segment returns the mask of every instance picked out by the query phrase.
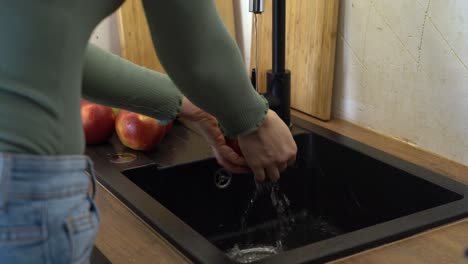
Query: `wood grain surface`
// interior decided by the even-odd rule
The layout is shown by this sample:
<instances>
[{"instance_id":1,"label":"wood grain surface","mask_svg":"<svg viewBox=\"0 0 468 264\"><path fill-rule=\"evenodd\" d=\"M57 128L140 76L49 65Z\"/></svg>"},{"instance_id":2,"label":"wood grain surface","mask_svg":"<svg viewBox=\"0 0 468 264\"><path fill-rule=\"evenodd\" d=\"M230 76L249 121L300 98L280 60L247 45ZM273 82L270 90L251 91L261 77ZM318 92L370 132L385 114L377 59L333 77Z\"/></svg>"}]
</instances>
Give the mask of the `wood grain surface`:
<instances>
[{"instance_id":1,"label":"wood grain surface","mask_svg":"<svg viewBox=\"0 0 468 264\"><path fill-rule=\"evenodd\" d=\"M192 263L162 237L145 224L141 219L134 214L129 209L102 186L99 183L96 198L96 202L101 214L101 222L95 244L100 251L114 264L141 263Z\"/></svg>"},{"instance_id":2,"label":"wood grain surface","mask_svg":"<svg viewBox=\"0 0 468 264\"><path fill-rule=\"evenodd\" d=\"M468 258L463 257L465 250L468 249L468 220L463 220L450 225L445 226L402 240L387 245L379 248L369 250L347 258L330 263L337 264L416 264L464 264L468 263Z\"/></svg>"},{"instance_id":3,"label":"wood grain surface","mask_svg":"<svg viewBox=\"0 0 468 264\"><path fill-rule=\"evenodd\" d=\"M137 64L160 72L164 72L164 70L160 63L154 48L146 18L144 12L141 0L126 0L125 2L117 12L117 16L120 40L121 52L121 56ZM234 8L232 0L218 0L216 1L219 13L231 35L235 38L236 31L234 15Z\"/></svg>"},{"instance_id":4,"label":"wood grain surface","mask_svg":"<svg viewBox=\"0 0 468 264\"><path fill-rule=\"evenodd\" d=\"M293 108L323 120L329 120L331 116L331 108L334 71L339 0L287 0L286 5L286 66L292 72L291 79L291 104ZM265 12L258 18L259 36L259 52L258 56L259 74L259 91L266 92L266 71L272 68L272 1L265 1ZM252 41L251 64L254 68L256 42ZM254 40L255 30L251 38Z\"/></svg>"}]
</instances>

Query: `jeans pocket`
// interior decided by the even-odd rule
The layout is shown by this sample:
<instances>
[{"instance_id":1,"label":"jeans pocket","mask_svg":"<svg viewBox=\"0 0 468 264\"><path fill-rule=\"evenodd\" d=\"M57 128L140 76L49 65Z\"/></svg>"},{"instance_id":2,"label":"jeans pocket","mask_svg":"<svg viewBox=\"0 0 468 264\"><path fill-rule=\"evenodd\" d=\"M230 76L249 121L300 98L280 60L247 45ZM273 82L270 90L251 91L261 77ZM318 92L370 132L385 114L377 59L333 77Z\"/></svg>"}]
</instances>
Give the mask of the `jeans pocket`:
<instances>
[{"instance_id":1,"label":"jeans pocket","mask_svg":"<svg viewBox=\"0 0 468 264\"><path fill-rule=\"evenodd\" d=\"M88 263L90 254L92 250L94 243L98 227L99 221L96 208L95 209L94 204L90 199L90 204L91 206L89 212L73 215L67 218L65 225L70 244L71 250L71 258L70 263Z\"/></svg>"},{"instance_id":2,"label":"jeans pocket","mask_svg":"<svg viewBox=\"0 0 468 264\"><path fill-rule=\"evenodd\" d=\"M37 226L33 225L29 226L25 225L26 226L18 226L0 227L0 263L45 263L47 258L45 254L44 246L47 236L42 226L38 225Z\"/></svg>"}]
</instances>

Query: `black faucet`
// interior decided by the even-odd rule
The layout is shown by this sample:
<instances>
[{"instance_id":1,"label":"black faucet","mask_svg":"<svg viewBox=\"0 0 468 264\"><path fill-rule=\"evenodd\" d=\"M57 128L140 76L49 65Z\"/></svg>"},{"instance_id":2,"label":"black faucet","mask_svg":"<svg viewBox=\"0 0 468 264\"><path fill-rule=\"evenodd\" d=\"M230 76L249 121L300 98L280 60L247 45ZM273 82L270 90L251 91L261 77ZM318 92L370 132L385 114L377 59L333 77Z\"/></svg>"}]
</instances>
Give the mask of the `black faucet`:
<instances>
[{"instance_id":1,"label":"black faucet","mask_svg":"<svg viewBox=\"0 0 468 264\"><path fill-rule=\"evenodd\" d=\"M267 91L264 95L268 101L271 109L275 111L279 116L288 126L291 124L290 117L290 94L291 72L285 68L286 38L286 0L273 0L273 9L272 30L273 34L272 39L272 69L267 72ZM250 0L250 12L259 13L263 12L263 0Z\"/></svg>"}]
</instances>

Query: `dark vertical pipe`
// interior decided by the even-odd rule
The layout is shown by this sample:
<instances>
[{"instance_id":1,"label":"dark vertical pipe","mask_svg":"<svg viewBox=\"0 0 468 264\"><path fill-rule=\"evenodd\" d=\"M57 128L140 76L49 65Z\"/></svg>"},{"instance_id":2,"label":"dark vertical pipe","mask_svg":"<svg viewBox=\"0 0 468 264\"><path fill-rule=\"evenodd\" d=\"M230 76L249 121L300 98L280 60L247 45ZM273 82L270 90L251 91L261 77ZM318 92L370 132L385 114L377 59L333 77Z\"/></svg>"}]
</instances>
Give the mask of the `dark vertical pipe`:
<instances>
[{"instance_id":1,"label":"dark vertical pipe","mask_svg":"<svg viewBox=\"0 0 468 264\"><path fill-rule=\"evenodd\" d=\"M273 0L273 28L272 26L273 34L273 52L272 56L273 60L272 64L273 69L273 73L281 73L285 72L285 47L286 49L285 43L286 35L285 37L286 19L286 0Z\"/></svg>"}]
</instances>

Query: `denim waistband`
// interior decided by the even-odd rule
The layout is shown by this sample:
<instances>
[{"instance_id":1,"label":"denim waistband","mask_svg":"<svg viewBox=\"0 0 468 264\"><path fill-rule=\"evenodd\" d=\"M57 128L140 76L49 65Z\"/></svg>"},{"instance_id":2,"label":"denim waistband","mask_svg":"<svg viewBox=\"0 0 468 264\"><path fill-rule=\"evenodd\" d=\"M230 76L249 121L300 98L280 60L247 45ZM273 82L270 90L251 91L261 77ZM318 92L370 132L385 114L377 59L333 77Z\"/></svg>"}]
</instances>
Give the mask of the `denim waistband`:
<instances>
[{"instance_id":1,"label":"denim waistband","mask_svg":"<svg viewBox=\"0 0 468 264\"><path fill-rule=\"evenodd\" d=\"M89 192L90 182L90 176L92 177L93 191L93 197L95 190L95 178L92 163L88 157L83 155L57 156L49 156L18 154L0 153L0 209L7 200L30 199L35 200L60 198L80 194L85 194Z\"/></svg>"}]
</instances>

